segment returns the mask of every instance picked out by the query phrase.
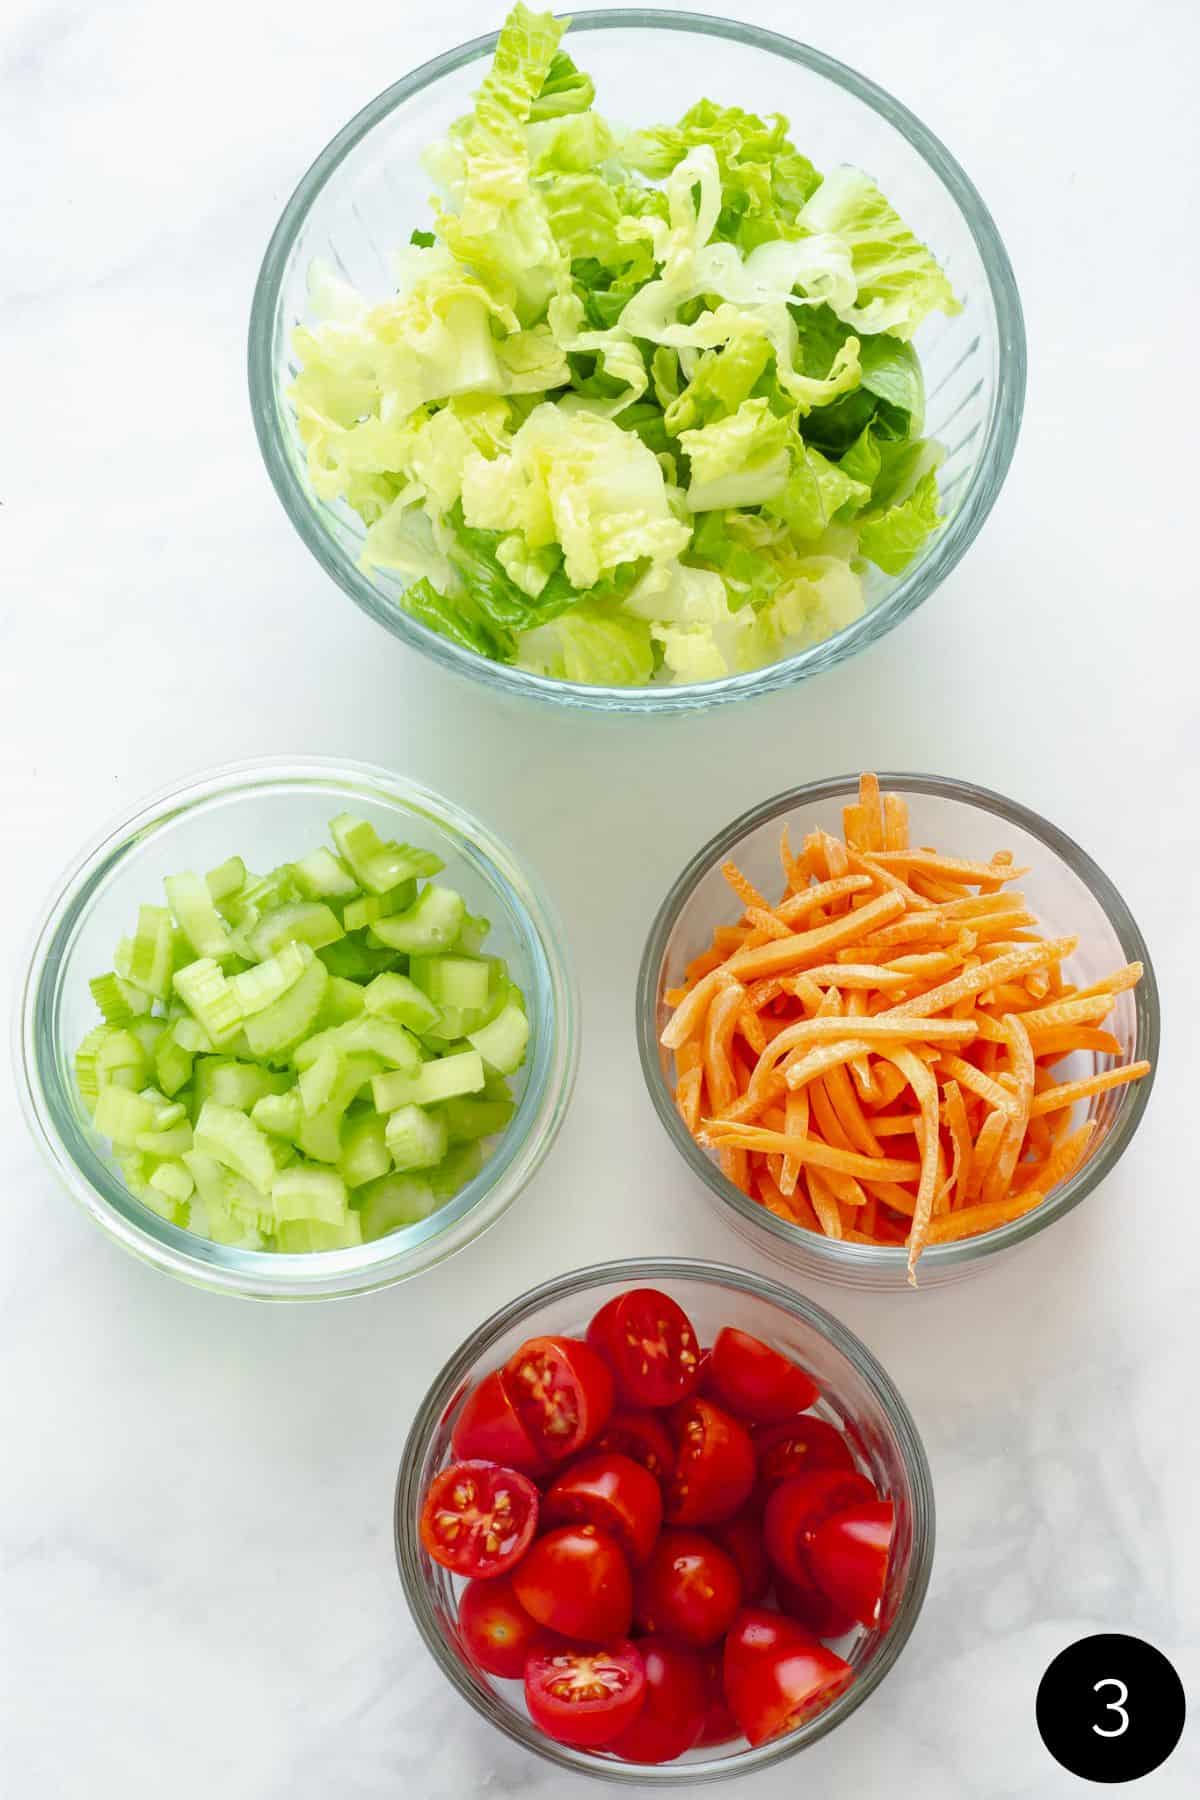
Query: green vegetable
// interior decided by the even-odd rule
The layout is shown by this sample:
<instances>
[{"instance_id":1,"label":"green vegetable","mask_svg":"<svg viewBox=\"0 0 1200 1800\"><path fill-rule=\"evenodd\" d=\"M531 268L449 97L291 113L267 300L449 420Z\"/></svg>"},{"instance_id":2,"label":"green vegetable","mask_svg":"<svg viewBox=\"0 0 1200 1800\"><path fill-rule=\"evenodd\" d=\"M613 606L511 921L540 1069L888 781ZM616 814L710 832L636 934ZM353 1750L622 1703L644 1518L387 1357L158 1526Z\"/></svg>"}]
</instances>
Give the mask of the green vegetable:
<instances>
[{"instance_id":1,"label":"green vegetable","mask_svg":"<svg viewBox=\"0 0 1200 1800\"><path fill-rule=\"evenodd\" d=\"M113 968L89 984L103 1019L80 1043L74 1065L80 1098L133 1196L161 1218L226 1246L291 1254L344 1248L424 1219L480 1173L488 1141L506 1128L515 1109L506 1078L521 1066L528 1030L523 1001L503 960L483 952L490 927L455 889L430 880L443 866L432 852L382 839L370 822L344 813L330 824L336 850L322 848L259 877L236 855L202 877L190 872L166 878L167 907L142 906L134 935L118 944Z\"/></svg>"}]
</instances>

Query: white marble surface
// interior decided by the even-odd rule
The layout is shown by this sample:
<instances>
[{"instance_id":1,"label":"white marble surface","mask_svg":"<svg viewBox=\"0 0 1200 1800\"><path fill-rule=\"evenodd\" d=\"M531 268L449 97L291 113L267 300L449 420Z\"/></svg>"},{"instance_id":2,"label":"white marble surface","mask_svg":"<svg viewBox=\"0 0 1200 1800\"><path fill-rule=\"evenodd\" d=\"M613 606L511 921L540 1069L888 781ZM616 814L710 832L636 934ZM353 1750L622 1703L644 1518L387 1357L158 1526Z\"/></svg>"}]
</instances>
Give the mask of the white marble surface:
<instances>
[{"instance_id":1,"label":"white marble surface","mask_svg":"<svg viewBox=\"0 0 1200 1800\"><path fill-rule=\"evenodd\" d=\"M941 1539L929 1603L900 1667L848 1729L752 1786L758 1800L807 1789L835 1800L1048 1798L1076 1791L1035 1736L1032 1693L1050 1655L1089 1629L1131 1630L1155 1640L1200 1685L1200 1564L1195 1523L1197 1283L1193 1134L1171 1130L1195 1100L1197 810L1181 783L1197 773L1195 573L1195 143L1188 126L1200 32L1186 0L1152 0L1133 11L1060 0L856 5L801 14L781 0L743 0L752 18L806 34L902 95L956 151L992 206L1022 283L1032 352L1026 427L1011 479L979 543L944 589L895 635L851 666L764 706L656 728L512 711L427 669L354 611L320 574L285 521L260 467L244 399L244 325L261 248L300 170L346 117L391 77L494 21L481 0L169 4L8 0L0 27L1 261L0 706L6 871L0 890L9 979L48 884L81 840L143 789L209 763L302 747L406 768L492 819L538 866L570 924L587 1009L582 1084L564 1135L534 1186L491 1236L416 1285L335 1307L259 1308L183 1290L123 1257L76 1212L33 1156L6 1085L0 1095L0 1792L9 1800L328 1800L592 1793L498 1739L456 1699L414 1638L395 1579L388 1522L393 1473L409 1416L432 1371L482 1313L540 1278L597 1257L658 1249L749 1260L685 1178L652 1118L632 1056L631 984L644 929L666 883L711 827L789 780L868 765L952 770L1021 796L1083 840L1124 889L1152 944L1166 1000L1164 1067L1139 1141L1104 1189L1022 1258L959 1290L885 1299L819 1293L881 1354L913 1406L937 1479ZM1145 1789L1180 1798L1200 1785L1198 1729Z\"/></svg>"}]
</instances>

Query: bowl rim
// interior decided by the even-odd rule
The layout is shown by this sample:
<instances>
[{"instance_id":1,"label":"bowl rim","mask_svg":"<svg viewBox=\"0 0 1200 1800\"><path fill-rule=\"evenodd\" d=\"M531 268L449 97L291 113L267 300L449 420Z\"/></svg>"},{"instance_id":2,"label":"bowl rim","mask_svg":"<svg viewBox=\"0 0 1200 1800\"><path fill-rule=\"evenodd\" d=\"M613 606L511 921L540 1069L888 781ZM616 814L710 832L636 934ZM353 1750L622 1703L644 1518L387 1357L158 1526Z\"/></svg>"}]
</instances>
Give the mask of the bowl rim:
<instances>
[{"instance_id":1,"label":"bowl rim","mask_svg":"<svg viewBox=\"0 0 1200 1800\"><path fill-rule=\"evenodd\" d=\"M13 1019L12 1051L24 1120L45 1161L84 1211L125 1249L162 1271L200 1287L254 1299L325 1299L366 1292L418 1275L472 1242L510 1207L548 1154L568 1109L578 1069L580 1046L578 990L563 927L552 903L514 851L476 816L424 785L380 766L351 759L298 755L255 758L206 769L157 789L108 821L84 846L54 883L27 946ZM55 1002L66 957L97 893L109 875L155 831L225 798L269 800L276 792L340 786L351 804L355 796L415 820L424 816L458 842L475 878L508 904L528 938L532 956L528 1001L539 1009L530 1072L514 1119L483 1170L426 1220L368 1244L340 1250L295 1254L242 1250L213 1243L165 1221L137 1200L86 1137L59 1077ZM73 1131L85 1156L70 1142Z\"/></svg>"},{"instance_id":2,"label":"bowl rim","mask_svg":"<svg viewBox=\"0 0 1200 1800\"><path fill-rule=\"evenodd\" d=\"M995 311L997 339L996 384L978 463L967 490L927 552L880 602L833 636L761 669L678 686L619 687L560 681L495 663L449 642L382 597L336 544L290 455L274 380L275 328L283 281L295 242L316 199L340 165L378 123L439 79L491 53L499 33L482 34L429 60L382 91L349 120L316 157L294 189L268 242L254 290L248 331L248 375L251 410L260 452L285 512L316 561L364 613L406 644L458 675L511 695L611 712L676 713L770 692L836 665L900 624L948 577L977 536L1000 492L1014 453L1023 411L1027 365L1023 314L1011 262L988 207L952 153L910 110L874 81L814 47L772 31L720 16L645 8L579 11L571 16L571 32L654 29L732 41L801 65L862 101L904 137L950 194L976 244Z\"/></svg>"},{"instance_id":3,"label":"bowl rim","mask_svg":"<svg viewBox=\"0 0 1200 1800\"><path fill-rule=\"evenodd\" d=\"M936 1512L932 1474L925 1448L909 1408L883 1364L855 1333L819 1303L767 1276L729 1264L689 1257L651 1256L593 1263L546 1280L495 1310L466 1338L433 1379L414 1416L401 1453L393 1500L394 1549L402 1588L419 1633L441 1671L473 1708L511 1739L559 1767L622 1785L663 1787L708 1784L781 1762L827 1735L868 1699L897 1662L917 1622L929 1584L935 1548ZM502 1335L549 1304L605 1285L640 1285L658 1280L726 1287L768 1302L825 1338L871 1388L888 1421L913 1492L913 1561L900 1605L877 1655L857 1679L815 1719L783 1738L732 1756L698 1763L610 1764L544 1737L502 1708L484 1704L485 1691L444 1637L420 1574L420 1473L427 1443L479 1361Z\"/></svg>"},{"instance_id":4,"label":"bowl rim","mask_svg":"<svg viewBox=\"0 0 1200 1800\"><path fill-rule=\"evenodd\" d=\"M926 1246L918 1266L931 1273L980 1259L1027 1241L1078 1206L1118 1162L1136 1132L1150 1098L1158 1067L1161 1021L1159 994L1153 963L1140 928L1115 885L1088 853L1061 829L1027 807L991 789L953 777L880 770L877 777L883 790L930 795L965 803L1024 830L1057 856L1093 894L1118 938L1127 961L1141 961L1145 971L1134 992L1136 1031L1135 1058L1151 1061L1149 1075L1120 1089L1112 1124L1094 1153L1037 1208L1001 1228L959 1242ZM813 1266L824 1263L836 1279L856 1275L897 1277L908 1267L904 1247L862 1245L826 1238L777 1217L731 1183L686 1130L663 1076L659 1058L658 973L678 915L700 880L752 830L805 804L857 795L859 776L841 775L798 786L775 795L740 815L692 856L661 903L648 934L636 985L636 1031L642 1072L653 1108L683 1160L720 1202L749 1224L792 1249L802 1248Z\"/></svg>"}]
</instances>

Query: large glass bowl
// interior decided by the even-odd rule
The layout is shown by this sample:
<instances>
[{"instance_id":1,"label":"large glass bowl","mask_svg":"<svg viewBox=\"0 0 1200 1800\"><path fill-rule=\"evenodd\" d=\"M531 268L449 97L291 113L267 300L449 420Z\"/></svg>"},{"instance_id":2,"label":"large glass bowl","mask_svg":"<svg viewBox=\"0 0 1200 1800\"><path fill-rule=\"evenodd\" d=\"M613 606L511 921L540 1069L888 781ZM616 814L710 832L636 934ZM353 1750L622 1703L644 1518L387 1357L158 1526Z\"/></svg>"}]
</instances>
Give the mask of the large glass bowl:
<instances>
[{"instance_id":1,"label":"large glass bowl","mask_svg":"<svg viewBox=\"0 0 1200 1800\"><path fill-rule=\"evenodd\" d=\"M388 255L428 220L429 180L420 153L467 109L496 41L494 32L449 51L393 84L355 116L321 152L289 201L268 246L255 292L249 334L251 407L264 460L286 512L319 563L365 612L401 640L449 668L507 693L611 711L678 712L777 689L834 665L881 637L920 604L954 568L982 526L1005 478L1016 442L1025 390L1025 339L1020 304L1009 259L985 205L954 157L914 115L873 82L813 48L740 22L680 12L623 9L575 14L569 40L595 80L601 108L634 127L676 119L701 96L794 120L800 147L823 169L848 161L875 175L894 206L942 262L964 307L957 316L928 320L915 339L927 380L927 432L945 445L940 481L947 524L899 579L875 573L865 616L829 639L756 671L689 686L592 687L530 675L462 650L410 617L397 602L402 583L391 573L358 566L364 528L350 509L314 497L287 392L293 378L292 333L307 313L307 270L317 258L330 264L372 298L395 291Z\"/></svg>"},{"instance_id":2,"label":"large glass bowl","mask_svg":"<svg viewBox=\"0 0 1200 1800\"><path fill-rule=\"evenodd\" d=\"M900 1656L920 1612L930 1575L934 1544L934 1497L926 1455L908 1409L883 1368L854 1334L818 1305L763 1277L732 1267L690 1259L658 1258L612 1262L572 1271L517 1298L478 1327L446 1364L427 1392L404 1445L395 1495L395 1542L401 1581L419 1631L442 1671L474 1708L507 1736L562 1768L631 1786L683 1788L771 1766L802 1750L842 1724L875 1689ZM419 1541L419 1517L428 1482L448 1458L453 1428L468 1389L507 1360L528 1336L547 1334L582 1335L590 1318L615 1294L643 1284L663 1289L683 1307L707 1344L723 1324L742 1328L794 1357L811 1373L823 1396L815 1409L846 1432L868 1477L896 1506L896 1534L879 1630L856 1629L838 1648L856 1670L856 1680L827 1709L795 1732L755 1749L725 1745L661 1765L633 1764L552 1742L530 1724L517 1683L496 1681L464 1660L456 1623L456 1594L462 1584L429 1558Z\"/></svg>"},{"instance_id":3,"label":"large glass bowl","mask_svg":"<svg viewBox=\"0 0 1200 1800\"><path fill-rule=\"evenodd\" d=\"M719 867L728 857L769 894L779 890L779 838L786 822L793 845L818 826L840 836L842 805L857 797L858 777L840 777L779 794L736 820L692 858L667 895L651 928L637 983L637 1031L643 1072L654 1108L687 1165L699 1177L721 1213L741 1236L791 1270L851 1287L900 1289L907 1285L906 1250L828 1239L777 1217L727 1180L714 1157L697 1144L681 1120L673 1098L672 1057L658 1040L671 1012L662 995L681 981L686 964L710 944L714 926L731 922L736 907ZM911 841L982 861L1000 849L1012 849L1017 865L1031 865L1019 884L1047 937L1076 935L1080 943L1065 968L1080 987L1104 977L1126 962L1141 961L1146 971L1138 986L1119 995L1104 1025L1122 1045L1119 1059L1083 1052L1057 1065L1064 1079L1077 1079L1118 1062L1158 1058L1160 1002L1144 937L1114 885L1079 845L1037 814L993 792L948 778L880 772L881 788L903 795L909 806ZM974 1272L1038 1234L1081 1202L1117 1163L1141 1123L1154 1073L1144 1079L1102 1092L1077 1105L1076 1125L1093 1118L1099 1129L1097 1144L1082 1165L1039 1206L1008 1225L978 1237L928 1246L919 1259L917 1274L923 1288Z\"/></svg>"},{"instance_id":4,"label":"large glass bowl","mask_svg":"<svg viewBox=\"0 0 1200 1800\"><path fill-rule=\"evenodd\" d=\"M37 1142L74 1197L110 1236L154 1266L199 1286L259 1298L314 1298L363 1292L416 1275L472 1241L509 1207L544 1158L566 1113L578 1060L577 1000L561 928L549 903L510 850L470 814L412 782L369 766L312 759L269 759L217 770L153 798L106 831L64 876L36 936L19 1004L16 1053L27 1118ZM78 1098L73 1071L74 1050L98 1017L87 980L111 967L114 946L136 918L139 904L160 899L164 874L214 866L237 852L264 869L300 856L327 840L329 819L345 809L367 817L384 836L400 837L437 852L446 862L446 878L494 927L487 946L507 958L514 979L524 991L532 1030L527 1061L514 1081L517 1112L480 1174L426 1220L355 1248L300 1255L236 1249L211 1242L164 1221L130 1194Z\"/></svg>"}]
</instances>

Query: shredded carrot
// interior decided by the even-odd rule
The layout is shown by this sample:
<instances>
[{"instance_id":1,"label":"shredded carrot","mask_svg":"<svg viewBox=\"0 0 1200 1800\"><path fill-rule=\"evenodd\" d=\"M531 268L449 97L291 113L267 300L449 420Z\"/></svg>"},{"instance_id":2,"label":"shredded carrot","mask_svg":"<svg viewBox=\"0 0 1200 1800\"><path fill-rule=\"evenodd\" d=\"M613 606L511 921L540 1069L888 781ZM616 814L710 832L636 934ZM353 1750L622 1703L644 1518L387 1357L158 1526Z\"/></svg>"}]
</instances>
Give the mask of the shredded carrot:
<instances>
[{"instance_id":1,"label":"shredded carrot","mask_svg":"<svg viewBox=\"0 0 1200 1800\"><path fill-rule=\"evenodd\" d=\"M1073 1131L1077 1107L1149 1075L1149 1063L1129 1061L1070 1080L1058 1080L1053 1065L1076 1051L1120 1058L1127 1045L1102 1023L1144 972L1136 962L1088 983L1066 972L1079 943L1073 936L1043 937L1026 896L1011 886L1025 872L1004 849L985 862L948 856L932 846L911 847L907 801L866 775L844 814L844 837L814 828L795 854L785 827L779 841L785 891L774 904L730 861L721 870L742 909L686 966L684 980L662 997L670 1012L660 1042L675 1055L675 1102L688 1130L718 1157L727 1177L790 1228L879 1246L905 1246L912 1280L924 1248L994 1230L1034 1208L1088 1156L1101 1126L1098 1111ZM892 1140L915 1156L887 1155Z\"/></svg>"}]
</instances>

